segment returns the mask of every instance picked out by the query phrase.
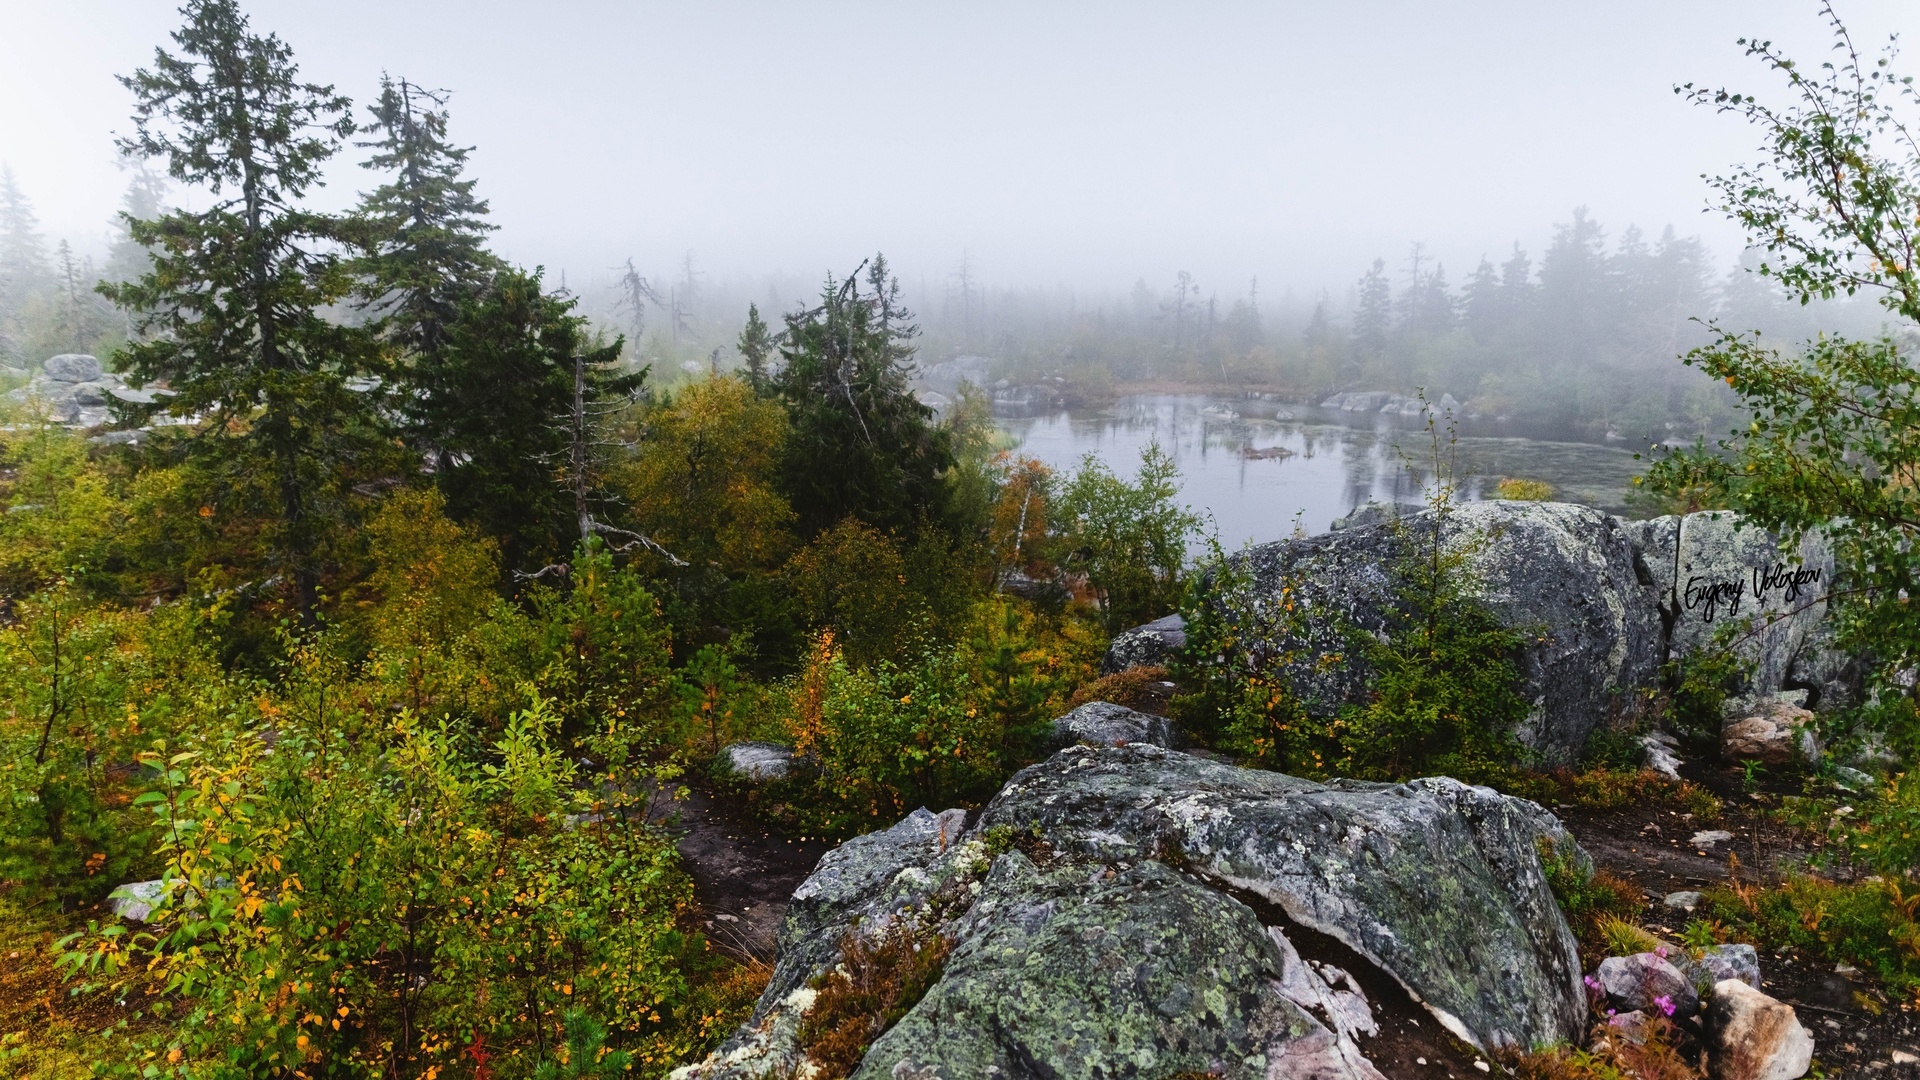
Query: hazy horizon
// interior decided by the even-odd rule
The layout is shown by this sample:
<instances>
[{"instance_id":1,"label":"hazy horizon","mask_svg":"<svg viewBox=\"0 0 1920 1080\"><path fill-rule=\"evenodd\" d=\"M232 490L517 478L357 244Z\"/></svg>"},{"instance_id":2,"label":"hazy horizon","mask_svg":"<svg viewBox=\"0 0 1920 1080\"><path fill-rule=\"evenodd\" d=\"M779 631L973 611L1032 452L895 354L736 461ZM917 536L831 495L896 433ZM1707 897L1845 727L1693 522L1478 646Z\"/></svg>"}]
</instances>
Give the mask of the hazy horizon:
<instances>
[{"instance_id":1,"label":"hazy horizon","mask_svg":"<svg viewBox=\"0 0 1920 1080\"><path fill-rule=\"evenodd\" d=\"M1484 254L1498 262L1516 241L1538 255L1555 224L1583 205L1616 236L1628 225L1701 236L1723 270L1738 251L1738 232L1706 208L1700 175L1754 157L1754 134L1737 120L1685 104L1671 89L1685 80L1772 92L1776 82L1734 43L1738 36L1772 37L1806 60L1824 58L1829 38L1814 4L1794 0L1666 6L1638 0L1589 11L1518 4L1205 5L1176 11L1133 5L883 7L871 4L666 6L571 3L530 10L498 4L253 1L245 5L256 27L290 43L307 79L333 83L362 107L384 71L450 91L454 137L476 147L470 169L492 206L502 255L589 283L629 256L647 273L671 272L688 253L712 277L817 277L884 250L925 303L965 253L982 279L1000 286L1058 286L1112 294L1189 269L1205 290L1237 296L1256 275L1264 297L1343 291L1375 256L1397 267L1416 240L1459 282ZM98 253L126 178L116 170L110 135L128 130L128 94L112 78L145 64L178 21L173 4L116 0L25 0L0 51L0 160L11 166L50 238ZM1882 0L1841 6L1860 44L1871 49L1917 16ZM342 156L321 201L342 207L375 179Z\"/></svg>"}]
</instances>

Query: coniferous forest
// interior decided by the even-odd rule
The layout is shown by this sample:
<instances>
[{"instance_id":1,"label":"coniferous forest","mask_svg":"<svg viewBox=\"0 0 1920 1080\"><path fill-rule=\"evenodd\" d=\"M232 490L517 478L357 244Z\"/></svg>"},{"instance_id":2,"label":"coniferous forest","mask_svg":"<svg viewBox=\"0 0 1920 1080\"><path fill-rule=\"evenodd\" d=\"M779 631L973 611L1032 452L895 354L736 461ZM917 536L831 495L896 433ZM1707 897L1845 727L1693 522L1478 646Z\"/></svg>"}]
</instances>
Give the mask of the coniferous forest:
<instances>
[{"instance_id":1,"label":"coniferous forest","mask_svg":"<svg viewBox=\"0 0 1920 1080\"><path fill-rule=\"evenodd\" d=\"M1030 1076L1281 1076L1286 1055L1198 1058L1202 1041L1269 1024L1275 1048L1326 1018L1326 1042L1495 1074L1549 1080L1797 1075L1907 1052L1920 999L1920 781L1914 399L1908 326L1920 318L1909 84L1860 58L1812 77L1764 42L1749 54L1786 83L1790 105L1686 87L1686 100L1756 126L1766 161L1709 183L1754 246L1723 272L1698 238L1608 229L1576 208L1536 259L1517 245L1454 278L1415 244L1403 264L1371 261L1345 297L1261 302L1256 283L1224 297L1183 273L1117 298L982 286L971 267L916 292L881 252L828 273L789 307L763 282L649 281L632 261L590 286L503 257L451 94L387 72L370 102L308 80L294 48L232 0L187 0L171 37L120 79L131 113L115 142L129 185L102 264L47 244L26 191L0 174L0 506L0 1068L16 1076L504 1078L961 1076L949 1062L870 1056L1010 1001L1083 960L1096 974L1035 1023L1110 1025L1010 1056ZM1342 390L1451 394L1462 415L1672 439L1638 479L1650 521L1625 521L1513 479L1472 505L1451 469L1454 417L1427 409L1425 507L1364 507L1328 534L1224 551L1157 442L1133 460L1056 469L1016 451L993 414L998 380L1092 400L1155 384L1314 400ZM1399 873L1343 912L1357 924L1398 903L1421 928L1351 938L1188 831L1229 821L1245 795L1309 797L1316 887ZM1793 1006L1861 1025L1772 1073L1731 1071L1725 1011L1763 979L1714 964L1765 963L1771 1061L1793 1061ZM1476 1009L1543 969L1542 1008L1513 1021L1427 1001L1498 967L1501 934L1535 934ZM1692 638L1683 553L1751 575L1710 594L1730 615ZM764 873L801 914L753 931L727 910ZM1135 948L1136 907L1169 895L1206 912ZM980 355L990 385L962 381L933 408L918 378L937 362ZM1322 978L1325 997L1246 1023L1233 1009ZM1072 788L1127 765L1188 791ZM1128 993L1151 1002L1156 1035L1117 1051ZM1045 954L1039 927L1080 905L1127 916L1072 924ZM1230 994L1237 944L1223 928L1251 927L1252 991ZM1481 943L1437 978L1404 956ZM1826 589L1802 608L1763 607L1762 591L1805 587ZM347 210L321 196L358 155ZM1347 823L1341 798L1400 805ZM1582 693L1595 702L1570 734L1553 727ZM1245 852L1293 826L1262 818Z\"/></svg>"}]
</instances>

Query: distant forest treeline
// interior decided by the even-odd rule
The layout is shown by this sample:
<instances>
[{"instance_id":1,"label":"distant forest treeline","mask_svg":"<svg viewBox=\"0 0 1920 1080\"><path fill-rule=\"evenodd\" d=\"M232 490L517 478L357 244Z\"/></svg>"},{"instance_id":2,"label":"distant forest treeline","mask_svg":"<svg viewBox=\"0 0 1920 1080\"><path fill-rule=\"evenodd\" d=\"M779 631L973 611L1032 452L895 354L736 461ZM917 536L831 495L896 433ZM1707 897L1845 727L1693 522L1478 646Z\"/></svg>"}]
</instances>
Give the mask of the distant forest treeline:
<instances>
[{"instance_id":1,"label":"distant forest treeline","mask_svg":"<svg viewBox=\"0 0 1920 1080\"><path fill-rule=\"evenodd\" d=\"M1576 208L1536 259L1517 244L1500 260L1485 258L1458 284L1417 242L1395 266L1378 257L1343 294L1261 300L1257 280L1224 292L1182 270L1158 289L1142 277L1126 295L991 285L966 255L941 276L906 275L907 298L922 329L921 364L965 353L989 357L996 377L1064 379L1074 396L1097 399L1124 383L1154 382L1277 390L1306 396L1357 388L1453 394L1476 415L1659 438L1715 433L1732 414L1732 398L1676 359L1711 338L1710 320L1732 330L1755 330L1789 348L1823 331L1870 334L1881 330L1887 314L1872 303L1835 302L1802 307L1759 273L1757 256L1718 271L1701 241L1667 229L1653 241L1630 225L1615 238L1583 208ZM750 303L770 312L807 306L814 285L806 275L710 278L689 251L666 273L642 274L635 258L575 274L569 291L595 325L627 339L629 359L653 364L656 381L742 366L736 342ZM93 291L96 280L125 281L145 269L145 253L113 222L103 265L43 236L30 200L9 171L0 171L0 360L24 368L67 350L107 356L125 339L127 319ZM136 218L153 216L164 205L165 181L135 170L122 204Z\"/></svg>"}]
</instances>

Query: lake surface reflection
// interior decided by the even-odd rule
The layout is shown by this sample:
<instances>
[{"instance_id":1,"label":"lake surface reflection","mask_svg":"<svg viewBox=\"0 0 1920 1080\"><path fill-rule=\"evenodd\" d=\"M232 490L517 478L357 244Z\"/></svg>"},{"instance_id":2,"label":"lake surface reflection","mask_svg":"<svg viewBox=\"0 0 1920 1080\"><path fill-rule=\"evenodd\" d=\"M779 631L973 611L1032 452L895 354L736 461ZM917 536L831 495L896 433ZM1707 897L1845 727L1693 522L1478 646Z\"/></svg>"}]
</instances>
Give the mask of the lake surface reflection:
<instances>
[{"instance_id":1,"label":"lake surface reflection","mask_svg":"<svg viewBox=\"0 0 1920 1080\"><path fill-rule=\"evenodd\" d=\"M1247 541L1264 542L1291 535L1296 522L1310 534L1325 531L1333 520L1368 502L1419 501L1433 480L1433 449L1422 418L1339 412L1308 405L1196 395L1128 396L1103 409L997 420L1017 442L1017 452L1066 471L1092 453L1123 477L1135 474L1141 450L1155 440L1180 466L1183 500L1216 522L1221 543L1230 551ZM1504 476L1540 480L1553 484L1556 498L1622 513L1632 477L1646 467L1627 448L1493 433L1462 423L1452 450L1465 499L1479 499Z\"/></svg>"}]
</instances>

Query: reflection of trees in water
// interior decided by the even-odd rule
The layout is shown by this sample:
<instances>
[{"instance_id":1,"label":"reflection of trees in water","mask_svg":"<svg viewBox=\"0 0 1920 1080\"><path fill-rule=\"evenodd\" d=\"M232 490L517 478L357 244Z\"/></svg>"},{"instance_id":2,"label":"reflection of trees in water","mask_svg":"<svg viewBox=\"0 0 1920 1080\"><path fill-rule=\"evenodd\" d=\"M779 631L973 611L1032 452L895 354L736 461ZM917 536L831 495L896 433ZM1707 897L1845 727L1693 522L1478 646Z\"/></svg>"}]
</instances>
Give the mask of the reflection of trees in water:
<instances>
[{"instance_id":1,"label":"reflection of trees in water","mask_svg":"<svg viewBox=\"0 0 1920 1080\"><path fill-rule=\"evenodd\" d=\"M1218 486L1212 498L1229 500L1276 482L1289 491L1319 493L1291 495L1305 505L1343 502L1340 514L1369 501L1421 502L1434 477L1427 433L1406 423L1362 420L1354 426L1310 420L1280 420L1240 410L1240 402L1227 403L1242 414L1234 420L1201 412L1216 400L1195 395L1121 399L1106 409L1000 421L1018 443L1039 442L1060 470L1072 471L1086 452L1095 453L1117 472L1128 476L1137 468L1139 447L1154 439L1178 461L1194 499L1203 498L1206 477ZM1549 482L1559 497L1618 512L1639 467L1622 448L1484 435L1458 438L1453 447L1463 499L1485 498L1500 477L1515 476ZM1243 450L1281 445L1296 452L1292 458L1248 461Z\"/></svg>"}]
</instances>

